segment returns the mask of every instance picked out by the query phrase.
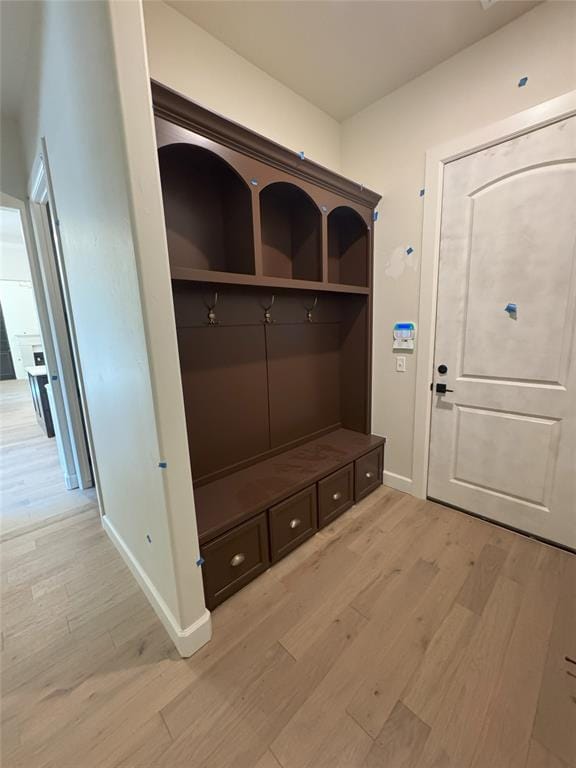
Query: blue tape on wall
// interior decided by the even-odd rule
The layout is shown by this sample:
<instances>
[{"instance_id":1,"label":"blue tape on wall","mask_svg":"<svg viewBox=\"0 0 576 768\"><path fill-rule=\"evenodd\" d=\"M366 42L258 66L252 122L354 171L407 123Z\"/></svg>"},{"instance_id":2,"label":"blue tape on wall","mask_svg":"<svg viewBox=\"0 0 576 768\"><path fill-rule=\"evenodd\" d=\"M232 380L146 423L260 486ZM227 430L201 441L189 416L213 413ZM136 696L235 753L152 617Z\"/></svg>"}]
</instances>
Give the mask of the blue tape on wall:
<instances>
[{"instance_id":1,"label":"blue tape on wall","mask_svg":"<svg viewBox=\"0 0 576 768\"><path fill-rule=\"evenodd\" d=\"M419 195L421 197L423 197L425 193L425 189L423 187L421 190L420 188Z\"/></svg>"},{"instance_id":2,"label":"blue tape on wall","mask_svg":"<svg viewBox=\"0 0 576 768\"><path fill-rule=\"evenodd\" d=\"M378 211L374 211L373 214L373 221L377 221L378 219L378 215L379 215Z\"/></svg>"},{"instance_id":3,"label":"blue tape on wall","mask_svg":"<svg viewBox=\"0 0 576 768\"><path fill-rule=\"evenodd\" d=\"M305 155L304 151L301 151L298 153L301 160L305 159Z\"/></svg>"},{"instance_id":4,"label":"blue tape on wall","mask_svg":"<svg viewBox=\"0 0 576 768\"><path fill-rule=\"evenodd\" d=\"M203 557L198 557L200 558L196 561L196 565L199 567L203 565L205 561Z\"/></svg>"},{"instance_id":5,"label":"blue tape on wall","mask_svg":"<svg viewBox=\"0 0 576 768\"><path fill-rule=\"evenodd\" d=\"M406 253L409 255L413 253L413 249L412 247L408 247L406 250Z\"/></svg>"},{"instance_id":6,"label":"blue tape on wall","mask_svg":"<svg viewBox=\"0 0 576 768\"><path fill-rule=\"evenodd\" d=\"M158 463L159 468L163 468L163 469L167 468L167 462L163 461L161 462Z\"/></svg>"},{"instance_id":7,"label":"blue tape on wall","mask_svg":"<svg viewBox=\"0 0 576 768\"><path fill-rule=\"evenodd\" d=\"M518 87L523 87L526 85L528 81L528 78L529 77L525 76L521 78L518 83Z\"/></svg>"}]
</instances>

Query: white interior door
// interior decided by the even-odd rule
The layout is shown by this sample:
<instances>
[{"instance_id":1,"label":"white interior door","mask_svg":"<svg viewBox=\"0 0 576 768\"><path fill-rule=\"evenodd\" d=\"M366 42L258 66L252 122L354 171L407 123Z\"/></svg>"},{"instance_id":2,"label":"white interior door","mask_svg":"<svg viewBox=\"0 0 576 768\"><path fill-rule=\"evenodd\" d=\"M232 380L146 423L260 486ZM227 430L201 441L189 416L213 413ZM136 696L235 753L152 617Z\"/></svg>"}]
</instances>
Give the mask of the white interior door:
<instances>
[{"instance_id":1,"label":"white interior door","mask_svg":"<svg viewBox=\"0 0 576 768\"><path fill-rule=\"evenodd\" d=\"M444 173L434 381L428 489L428 496L576 549L576 218L576 117L572 117L446 164ZM439 384L452 391L436 393Z\"/></svg>"}]
</instances>

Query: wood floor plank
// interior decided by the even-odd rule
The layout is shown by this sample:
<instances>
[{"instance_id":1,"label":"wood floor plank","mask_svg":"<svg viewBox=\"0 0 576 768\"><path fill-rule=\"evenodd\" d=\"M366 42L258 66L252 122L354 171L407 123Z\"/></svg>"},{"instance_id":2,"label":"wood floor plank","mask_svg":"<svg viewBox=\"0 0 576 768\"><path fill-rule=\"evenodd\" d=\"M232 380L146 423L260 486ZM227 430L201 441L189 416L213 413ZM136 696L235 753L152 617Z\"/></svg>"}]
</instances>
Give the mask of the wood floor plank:
<instances>
[{"instance_id":1,"label":"wood floor plank","mask_svg":"<svg viewBox=\"0 0 576 768\"><path fill-rule=\"evenodd\" d=\"M307 764L307 768L344 768L359 767L363 765L373 745L373 740L349 715L343 714L336 718L330 730L316 753L311 755Z\"/></svg>"},{"instance_id":2,"label":"wood floor plank","mask_svg":"<svg viewBox=\"0 0 576 768\"><path fill-rule=\"evenodd\" d=\"M565 571L560 583L558 603L556 609L547 657L543 675L533 730L533 738L554 755L572 767L576 765L576 676L576 664L567 661L566 656L576 661L576 557L551 550L551 556L555 562L562 556Z\"/></svg>"},{"instance_id":3,"label":"wood floor plank","mask_svg":"<svg viewBox=\"0 0 576 768\"><path fill-rule=\"evenodd\" d=\"M416 673L408 684L407 688L402 697L402 701L420 718L427 723L433 723L438 714L454 675L467 649L478 624L479 617L459 604L454 604L450 612L443 622L426 650L423 661Z\"/></svg>"},{"instance_id":4,"label":"wood floor plank","mask_svg":"<svg viewBox=\"0 0 576 768\"><path fill-rule=\"evenodd\" d=\"M283 768L270 750L267 750L257 763L255 768Z\"/></svg>"},{"instance_id":5,"label":"wood floor plank","mask_svg":"<svg viewBox=\"0 0 576 768\"><path fill-rule=\"evenodd\" d=\"M507 556L507 551L488 543L482 551L467 579L457 599L460 604L477 614L482 614L485 605L490 596Z\"/></svg>"},{"instance_id":6,"label":"wood floor plank","mask_svg":"<svg viewBox=\"0 0 576 768\"><path fill-rule=\"evenodd\" d=\"M425 768L448 759L450 767L469 768L473 758L492 696L496 687L502 663L516 619L520 600L520 586L508 579L498 579L487 603L476 634L455 675L437 716L433 723L429 723L432 729L417 767Z\"/></svg>"},{"instance_id":7,"label":"wood floor plank","mask_svg":"<svg viewBox=\"0 0 576 768\"><path fill-rule=\"evenodd\" d=\"M372 665L375 656L385 655L387 649L400 633L414 610L414 604L422 596L437 570L433 565L419 560L409 571L391 585L390 589L380 596L380 607L377 618L373 618L360 634L358 639L342 657L339 664L335 666L293 717L272 744L272 750L285 768L305 768L308 755L318 749L323 739L324 729L329 728L333 718L344 712L359 675L363 676Z\"/></svg>"},{"instance_id":8,"label":"wood floor plank","mask_svg":"<svg viewBox=\"0 0 576 768\"><path fill-rule=\"evenodd\" d=\"M407 567L414 561L410 555L413 550L414 522L402 516L390 531L386 532L380 530L378 535L373 535L362 556L351 571L332 601L323 603L318 610L304 617L290 628L280 641L295 658L299 658L345 606L351 604L358 610L355 599L377 580L381 583L395 577L401 566ZM417 517L427 536L433 536L433 521L419 515Z\"/></svg>"},{"instance_id":9,"label":"wood floor plank","mask_svg":"<svg viewBox=\"0 0 576 768\"><path fill-rule=\"evenodd\" d=\"M531 740L526 768L570 768L572 767L557 757L535 740Z\"/></svg>"},{"instance_id":10,"label":"wood floor plank","mask_svg":"<svg viewBox=\"0 0 576 768\"><path fill-rule=\"evenodd\" d=\"M29 386L26 380L0 381L0 407L2 414L0 421L0 484L2 488L2 508L0 520L1 538L7 540L64 516L93 511L97 507L95 489L68 491L65 486L63 472L60 466L55 438L48 438L37 423Z\"/></svg>"},{"instance_id":11,"label":"wood floor plank","mask_svg":"<svg viewBox=\"0 0 576 768\"><path fill-rule=\"evenodd\" d=\"M508 768L525 768L534 718L543 671L549 644L555 610L558 601L559 585L564 572L557 569L546 551L538 568L534 570L532 578L525 586L518 616L506 653L496 688L471 768L491 768L496 765L504 765Z\"/></svg>"},{"instance_id":12,"label":"wood floor plank","mask_svg":"<svg viewBox=\"0 0 576 768\"><path fill-rule=\"evenodd\" d=\"M436 632L449 612L470 568L468 554L457 547L450 547L436 563L440 571L415 605L415 609L401 633L390 647L386 649L386 654L374 659L372 667L361 683L355 687L355 693L347 707L347 712L375 739L421 663Z\"/></svg>"},{"instance_id":13,"label":"wood floor plank","mask_svg":"<svg viewBox=\"0 0 576 768\"><path fill-rule=\"evenodd\" d=\"M260 667L246 686L234 693L230 688L220 691L219 704L210 710L204 718L192 721L188 728L178 736L163 758L169 764L185 763L193 758L208 768L233 765L239 768L250 768L261 757L263 745L270 745L279 732L348 649L364 626L365 620L349 607L298 663L278 643L270 663ZM214 733L224 721L230 730L229 738L222 740L214 739ZM162 712L174 737L174 713L169 709ZM272 751L284 767L284 761L272 746ZM204 698L201 690L200 699Z\"/></svg>"},{"instance_id":14,"label":"wood floor plank","mask_svg":"<svg viewBox=\"0 0 576 768\"><path fill-rule=\"evenodd\" d=\"M374 743L364 763L362 768L383 768L387 766L395 768L414 768L421 754L430 733L430 727L416 716L408 707L398 701Z\"/></svg>"}]
</instances>

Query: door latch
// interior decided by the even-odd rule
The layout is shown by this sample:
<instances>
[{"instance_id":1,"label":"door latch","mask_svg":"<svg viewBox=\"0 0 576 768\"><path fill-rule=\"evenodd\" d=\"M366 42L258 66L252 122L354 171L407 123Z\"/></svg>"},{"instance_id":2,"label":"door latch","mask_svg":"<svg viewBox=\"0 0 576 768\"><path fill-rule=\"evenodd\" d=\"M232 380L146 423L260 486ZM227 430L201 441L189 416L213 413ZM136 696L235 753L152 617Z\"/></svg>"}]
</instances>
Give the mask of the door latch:
<instances>
[{"instance_id":1,"label":"door latch","mask_svg":"<svg viewBox=\"0 0 576 768\"><path fill-rule=\"evenodd\" d=\"M439 394L445 394L449 392L454 392L454 390L450 389L448 389L446 384L442 383L436 383L435 388L436 393Z\"/></svg>"}]
</instances>

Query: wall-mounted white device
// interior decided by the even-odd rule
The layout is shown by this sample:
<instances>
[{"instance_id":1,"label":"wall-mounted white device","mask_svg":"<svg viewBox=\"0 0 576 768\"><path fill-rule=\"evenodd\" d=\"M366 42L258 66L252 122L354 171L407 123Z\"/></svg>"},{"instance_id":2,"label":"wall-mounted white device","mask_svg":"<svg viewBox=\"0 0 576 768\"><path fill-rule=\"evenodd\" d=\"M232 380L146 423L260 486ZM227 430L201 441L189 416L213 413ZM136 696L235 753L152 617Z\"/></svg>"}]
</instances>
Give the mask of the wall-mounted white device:
<instances>
[{"instance_id":1,"label":"wall-mounted white device","mask_svg":"<svg viewBox=\"0 0 576 768\"><path fill-rule=\"evenodd\" d=\"M413 350L416 334L416 327L414 323L410 322L398 322L394 324L393 331L393 350Z\"/></svg>"}]
</instances>

